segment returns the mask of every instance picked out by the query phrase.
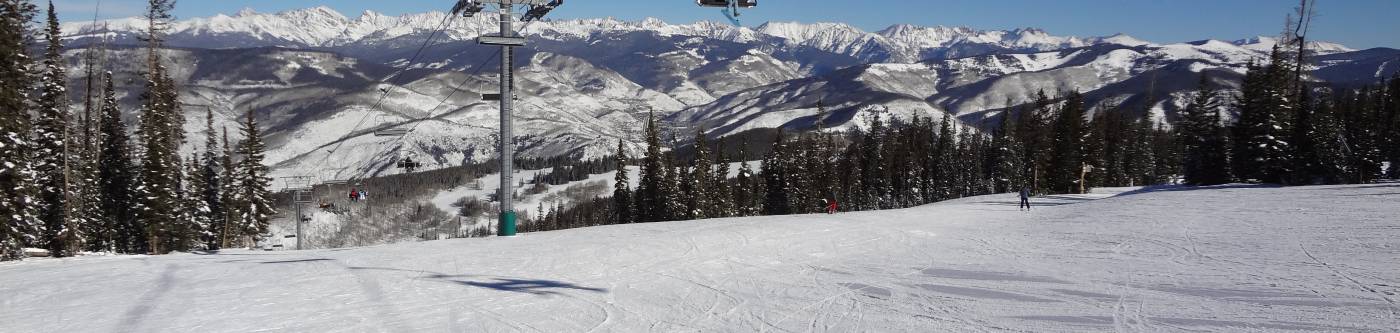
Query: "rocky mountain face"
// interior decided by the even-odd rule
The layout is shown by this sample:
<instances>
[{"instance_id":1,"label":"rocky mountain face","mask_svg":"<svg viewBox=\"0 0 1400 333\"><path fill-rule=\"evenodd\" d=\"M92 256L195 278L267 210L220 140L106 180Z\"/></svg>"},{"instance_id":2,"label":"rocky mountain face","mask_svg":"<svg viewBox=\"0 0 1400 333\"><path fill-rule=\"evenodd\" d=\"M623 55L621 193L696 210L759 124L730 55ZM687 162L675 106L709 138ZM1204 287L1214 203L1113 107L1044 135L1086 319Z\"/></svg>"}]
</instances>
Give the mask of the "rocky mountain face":
<instances>
[{"instance_id":1,"label":"rocky mountain face","mask_svg":"<svg viewBox=\"0 0 1400 333\"><path fill-rule=\"evenodd\" d=\"M757 129L858 128L869 113L884 113L900 118L950 114L975 127L1008 106L1027 102L1039 89L1053 93L1077 88L1093 103L1109 101L1140 106L1157 117L1170 120L1201 72L1209 73L1222 88L1232 89L1249 61L1263 58L1276 42L1270 38L1156 44L1123 35L1084 38L1054 36L1037 29L996 30L898 25L872 33L839 23L768 23L753 29L714 23L670 24L653 19L631 22L608 19L538 21L523 28L532 45L517 51L517 141L522 155L537 157L569 155L588 159L610 154L620 140L639 153L641 127L649 110L662 118L668 129L683 138L702 128L715 138ZM269 159L277 175L312 175L330 179L395 172L394 160L411 155L431 169L487 159L495 153L497 105L481 95L497 92L498 49L476 45L473 38L496 27L488 16L449 19L441 12L392 17L368 11L353 19L324 7L268 14L249 11L173 23L167 53L182 85L191 149L202 144L204 110L213 110L221 124L230 124L244 112L255 112L271 136ZM1314 75L1319 80L1361 85L1400 71L1400 49L1351 50L1341 45L1317 42ZM135 45L144 22L136 18L64 25L74 65L80 64L80 49L105 37L110 45ZM133 124L141 64L120 61L139 56L129 47L113 46L107 55ZM413 129L405 138L374 136L375 129L397 126ZM82 71L70 71L77 85Z\"/></svg>"}]
</instances>

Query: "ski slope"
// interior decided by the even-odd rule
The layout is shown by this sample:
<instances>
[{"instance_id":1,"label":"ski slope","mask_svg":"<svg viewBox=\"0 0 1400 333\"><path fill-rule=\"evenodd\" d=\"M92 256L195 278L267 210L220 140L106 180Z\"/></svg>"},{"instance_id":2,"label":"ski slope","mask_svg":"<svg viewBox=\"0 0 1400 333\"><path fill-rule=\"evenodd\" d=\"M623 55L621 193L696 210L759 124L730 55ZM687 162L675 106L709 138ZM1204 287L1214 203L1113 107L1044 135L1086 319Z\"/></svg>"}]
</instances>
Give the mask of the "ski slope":
<instances>
[{"instance_id":1,"label":"ski slope","mask_svg":"<svg viewBox=\"0 0 1400 333\"><path fill-rule=\"evenodd\" d=\"M1038 197L1034 212L1018 212L1013 195L982 196L902 210L816 215L741 218L614 226L526 234L513 238L460 239L348 249L270 252L231 251L213 255L119 256L0 263L0 332L348 332L529 331L552 332L617 331L960 331L1329 331L1391 332L1400 326L1400 221L1400 184L1282 188L1229 186L1206 189L1106 189L1095 195Z\"/></svg>"}]
</instances>

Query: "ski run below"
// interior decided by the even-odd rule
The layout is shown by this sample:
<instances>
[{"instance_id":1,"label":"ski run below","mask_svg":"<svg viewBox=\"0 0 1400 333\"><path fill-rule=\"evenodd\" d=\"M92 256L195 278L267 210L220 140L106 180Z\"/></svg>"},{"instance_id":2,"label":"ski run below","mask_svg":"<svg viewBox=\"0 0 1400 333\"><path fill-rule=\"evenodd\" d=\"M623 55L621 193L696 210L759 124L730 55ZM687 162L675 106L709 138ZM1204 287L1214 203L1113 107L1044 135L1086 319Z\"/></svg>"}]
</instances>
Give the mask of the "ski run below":
<instances>
[{"instance_id":1,"label":"ski run below","mask_svg":"<svg viewBox=\"0 0 1400 333\"><path fill-rule=\"evenodd\" d=\"M0 332L367 332L804 331L959 331L1328 331L1388 332L1400 327L1400 204L1400 184L1299 187L1226 186L1205 188L1098 189L1095 194L1036 197L1034 212L1018 212L1015 195L982 196L899 210L621 225L525 234L511 238L459 239L345 249L148 256L96 256L0 263Z\"/></svg>"}]
</instances>

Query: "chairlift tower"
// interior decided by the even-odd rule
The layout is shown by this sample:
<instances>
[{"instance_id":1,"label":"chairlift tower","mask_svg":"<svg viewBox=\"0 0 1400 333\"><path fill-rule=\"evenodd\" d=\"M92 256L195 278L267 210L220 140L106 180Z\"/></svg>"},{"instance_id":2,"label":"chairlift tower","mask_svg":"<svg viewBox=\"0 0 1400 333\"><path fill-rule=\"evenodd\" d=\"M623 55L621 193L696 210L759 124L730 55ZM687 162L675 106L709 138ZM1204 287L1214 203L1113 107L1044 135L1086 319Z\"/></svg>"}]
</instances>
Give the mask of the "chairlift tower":
<instances>
[{"instance_id":1,"label":"chairlift tower","mask_svg":"<svg viewBox=\"0 0 1400 333\"><path fill-rule=\"evenodd\" d=\"M313 194L311 182L312 177L308 176L289 176L283 177L285 184L284 190L292 193L292 203L294 207L295 215L295 224L296 228L294 236L284 237L287 238L296 238L296 250L302 250L303 226L305 219L302 213L302 206L307 203L311 203Z\"/></svg>"},{"instance_id":2,"label":"chairlift tower","mask_svg":"<svg viewBox=\"0 0 1400 333\"><path fill-rule=\"evenodd\" d=\"M526 45L526 39L515 32L513 25L513 7L517 5L526 5L530 8L521 18L521 22L528 22L542 18L552 10L563 4L563 0L458 0L451 11L453 15L472 17L483 10L486 4L493 4L498 7L500 20L499 34L478 36L478 44L498 46L501 48L500 64L500 138L499 142L500 162L500 187L498 191L499 209L500 207L498 236L515 236L517 231L516 214L513 205L513 176L514 142L512 125L513 81L513 48Z\"/></svg>"}]
</instances>

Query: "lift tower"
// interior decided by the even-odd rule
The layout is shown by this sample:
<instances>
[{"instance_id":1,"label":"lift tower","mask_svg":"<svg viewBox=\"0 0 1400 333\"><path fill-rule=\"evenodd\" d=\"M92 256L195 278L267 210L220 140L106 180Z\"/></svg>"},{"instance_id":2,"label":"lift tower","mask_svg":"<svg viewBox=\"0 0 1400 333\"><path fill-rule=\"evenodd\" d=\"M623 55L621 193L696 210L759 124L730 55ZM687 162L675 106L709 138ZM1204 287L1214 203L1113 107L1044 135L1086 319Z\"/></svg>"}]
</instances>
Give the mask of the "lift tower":
<instances>
[{"instance_id":1,"label":"lift tower","mask_svg":"<svg viewBox=\"0 0 1400 333\"><path fill-rule=\"evenodd\" d=\"M512 12L515 5L529 6L528 11L520 18L523 23L543 18L548 12L562 4L564 0L459 0L452 9L452 14L472 17L483 10L486 4L494 4L499 8L500 24L499 34L478 36L479 44L497 46L501 47L500 65L500 91L499 95L500 111L500 135L499 139L500 165L500 187L497 195L500 207L498 236L514 236L516 232L516 213L513 206L513 178L514 141L512 124L513 82L513 48L526 45L525 38L516 33L512 25L514 20Z\"/></svg>"}]
</instances>

